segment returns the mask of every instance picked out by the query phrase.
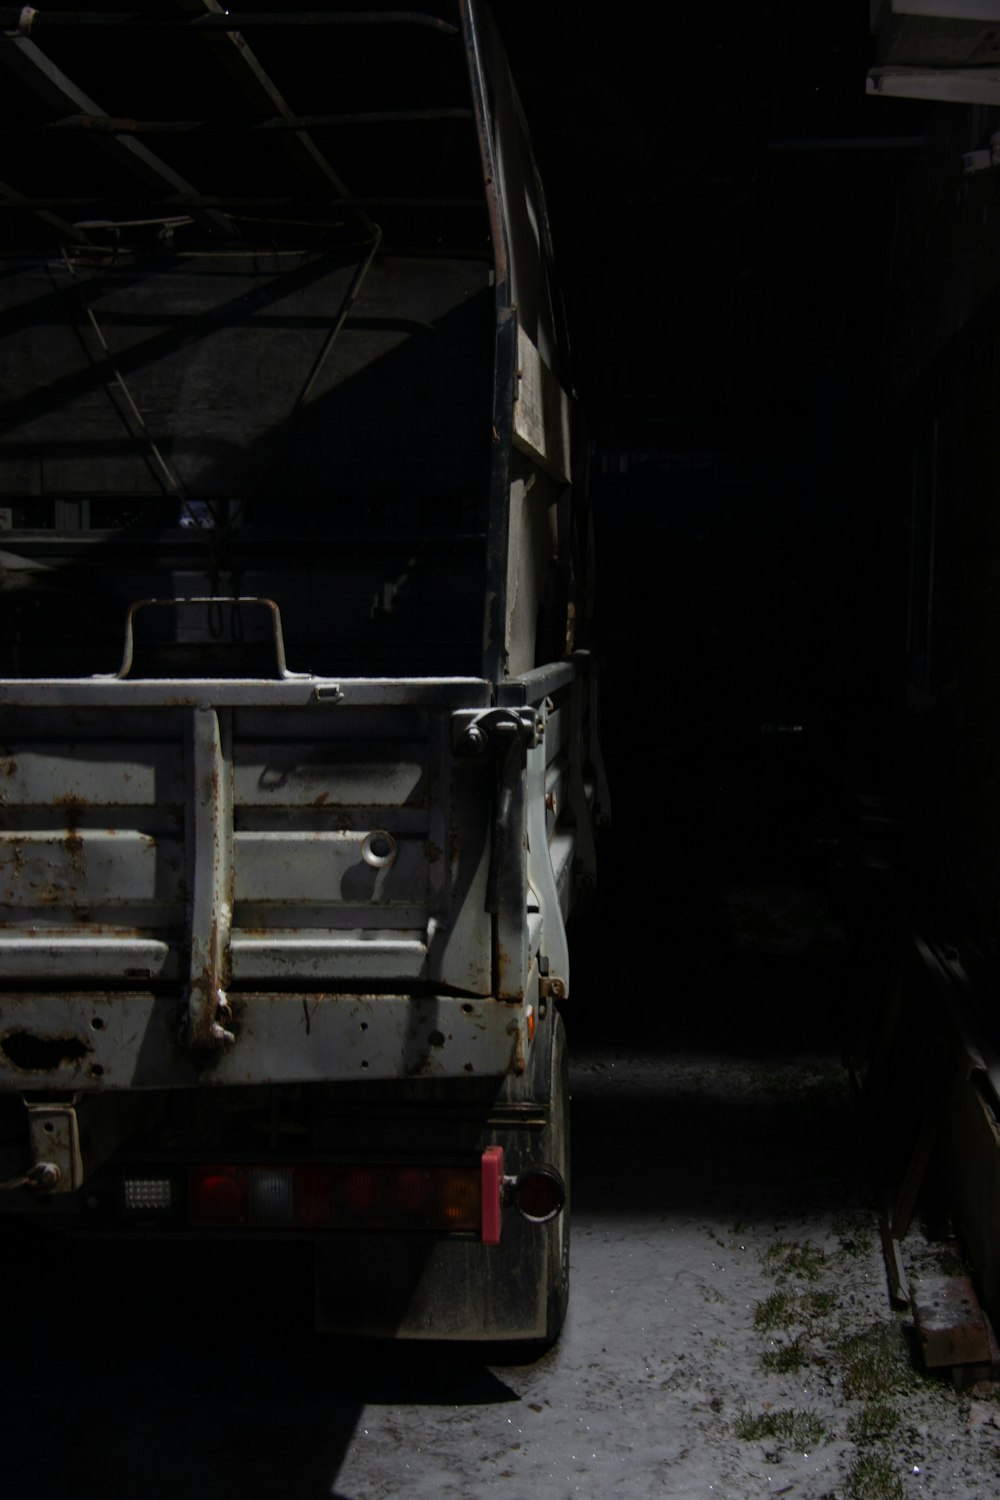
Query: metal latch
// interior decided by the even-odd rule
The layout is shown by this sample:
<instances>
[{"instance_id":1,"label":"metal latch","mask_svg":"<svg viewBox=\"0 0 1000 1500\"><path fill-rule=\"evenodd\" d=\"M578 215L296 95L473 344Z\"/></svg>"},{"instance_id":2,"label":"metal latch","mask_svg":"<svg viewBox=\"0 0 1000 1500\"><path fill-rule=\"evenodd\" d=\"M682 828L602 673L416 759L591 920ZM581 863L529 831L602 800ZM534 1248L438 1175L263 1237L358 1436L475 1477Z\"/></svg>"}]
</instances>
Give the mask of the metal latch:
<instances>
[{"instance_id":1,"label":"metal latch","mask_svg":"<svg viewBox=\"0 0 1000 1500\"><path fill-rule=\"evenodd\" d=\"M544 733L544 721L534 708L494 708L481 711L459 711L452 715L453 748L456 758L469 759L495 757L496 781L493 834L487 878L485 910L494 915L498 912L501 875L507 866L512 839L511 819L514 795L526 763L526 752L538 746Z\"/></svg>"},{"instance_id":2,"label":"metal latch","mask_svg":"<svg viewBox=\"0 0 1000 1500\"><path fill-rule=\"evenodd\" d=\"M507 751L513 746L535 748L544 734L544 721L534 708L492 708L484 710L461 710L452 714L452 741L454 754L459 758L473 758L485 756L489 752Z\"/></svg>"}]
</instances>

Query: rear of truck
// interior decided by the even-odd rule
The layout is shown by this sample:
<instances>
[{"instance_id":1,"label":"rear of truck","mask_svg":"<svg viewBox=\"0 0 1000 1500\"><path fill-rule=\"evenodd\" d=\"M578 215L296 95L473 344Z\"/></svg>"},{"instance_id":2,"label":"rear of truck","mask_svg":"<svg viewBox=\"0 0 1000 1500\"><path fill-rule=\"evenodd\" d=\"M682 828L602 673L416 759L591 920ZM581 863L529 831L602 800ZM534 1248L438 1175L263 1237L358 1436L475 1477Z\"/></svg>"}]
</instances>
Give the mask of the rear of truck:
<instances>
[{"instance_id":1,"label":"rear of truck","mask_svg":"<svg viewBox=\"0 0 1000 1500\"><path fill-rule=\"evenodd\" d=\"M0 299L0 1210L84 1235L303 1239L316 1247L318 1320L324 1326L419 1337L553 1338L568 1290L569 1162L565 1043L557 1006L570 988L566 920L579 890L592 884L599 777L591 658L572 647L585 604L586 529L548 270L544 212L516 99L485 10L462 2L413 13L331 5L287 13L183 0L147 10L37 12L0 37L6 128L20 141L26 180L3 187L6 273Z\"/></svg>"}]
</instances>

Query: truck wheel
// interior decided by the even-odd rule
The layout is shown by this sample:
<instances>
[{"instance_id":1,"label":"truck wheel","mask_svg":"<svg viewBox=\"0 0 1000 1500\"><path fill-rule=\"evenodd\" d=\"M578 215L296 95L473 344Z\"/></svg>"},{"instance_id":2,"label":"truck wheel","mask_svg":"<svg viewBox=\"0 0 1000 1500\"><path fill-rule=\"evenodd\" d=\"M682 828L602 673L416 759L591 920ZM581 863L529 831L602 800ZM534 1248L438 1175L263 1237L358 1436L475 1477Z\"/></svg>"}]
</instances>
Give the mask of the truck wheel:
<instances>
[{"instance_id":1,"label":"truck wheel","mask_svg":"<svg viewBox=\"0 0 1000 1500\"><path fill-rule=\"evenodd\" d=\"M550 1119L543 1134L542 1157L557 1169L566 1185L566 1202L562 1211L550 1226L551 1237L545 1338L539 1342L543 1347L552 1345L558 1338L564 1323L568 1304L570 1277L571 1191L570 1124L570 1101L568 1067L568 1049L562 1016L556 1015L553 1034Z\"/></svg>"}]
</instances>

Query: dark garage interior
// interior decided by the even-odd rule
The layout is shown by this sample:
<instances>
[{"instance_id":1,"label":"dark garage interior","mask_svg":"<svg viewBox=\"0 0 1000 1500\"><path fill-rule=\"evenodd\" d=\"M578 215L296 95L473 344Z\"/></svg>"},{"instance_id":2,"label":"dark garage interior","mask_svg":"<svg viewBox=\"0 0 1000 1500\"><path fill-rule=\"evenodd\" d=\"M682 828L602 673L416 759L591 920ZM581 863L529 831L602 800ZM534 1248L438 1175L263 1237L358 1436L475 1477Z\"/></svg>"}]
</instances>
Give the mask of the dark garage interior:
<instances>
[{"instance_id":1,"label":"dark garage interior","mask_svg":"<svg viewBox=\"0 0 1000 1500\"><path fill-rule=\"evenodd\" d=\"M670 996L700 984L721 953L743 966L723 1015L715 994L710 1025L738 1047L817 1027L868 1077L863 1097L889 1243L921 1195L953 1203L989 1304L996 1296L981 1099L991 1094L997 913L992 660L993 360L996 288L992 267L997 175L992 83L998 20L988 5L815 4L635 17L619 28L600 15L504 6L501 19L535 131L575 350L577 384L594 439L600 638L607 666L605 745L615 794L615 928L636 916L660 938L658 971L644 980L647 1031L668 1041L692 1023ZM977 1104L948 1092L971 1075Z\"/></svg>"}]
</instances>

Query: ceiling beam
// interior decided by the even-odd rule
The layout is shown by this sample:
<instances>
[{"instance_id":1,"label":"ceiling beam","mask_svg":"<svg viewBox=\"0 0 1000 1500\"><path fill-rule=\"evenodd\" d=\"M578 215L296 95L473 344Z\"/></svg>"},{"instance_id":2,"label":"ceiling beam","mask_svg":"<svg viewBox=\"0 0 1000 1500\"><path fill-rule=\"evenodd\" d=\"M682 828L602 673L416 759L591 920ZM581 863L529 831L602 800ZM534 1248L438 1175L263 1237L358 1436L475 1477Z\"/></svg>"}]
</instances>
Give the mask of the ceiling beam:
<instances>
[{"instance_id":1,"label":"ceiling beam","mask_svg":"<svg viewBox=\"0 0 1000 1500\"><path fill-rule=\"evenodd\" d=\"M215 53L252 107L263 114L276 116L287 123L295 119L292 110L248 43L238 32L225 31L214 34L204 33L203 42ZM305 128L281 132L281 146L309 186L332 192L335 197L343 199L352 197L341 178ZM195 14L215 17L226 15L220 0L177 0L182 10ZM367 234L375 234L375 226L366 212L355 208L355 216Z\"/></svg>"},{"instance_id":2,"label":"ceiling beam","mask_svg":"<svg viewBox=\"0 0 1000 1500\"><path fill-rule=\"evenodd\" d=\"M38 31L94 30L197 31L237 32L248 29L284 29L373 26L382 25L425 29L447 36L457 35L458 28L451 23L422 12L365 10L346 12L317 9L232 13L222 7L190 23L140 12L76 11L41 10L28 6L0 6L0 27L26 36Z\"/></svg>"},{"instance_id":3,"label":"ceiling beam","mask_svg":"<svg viewBox=\"0 0 1000 1500\"><path fill-rule=\"evenodd\" d=\"M107 117L107 113L50 60L30 39L0 32L0 61L59 115L69 111ZM133 137L121 137L101 130L94 132L92 138L104 152L134 176L157 189L190 194L195 189L162 159ZM235 231L230 219L214 210L196 210L191 217L209 233L233 237Z\"/></svg>"}]
</instances>

